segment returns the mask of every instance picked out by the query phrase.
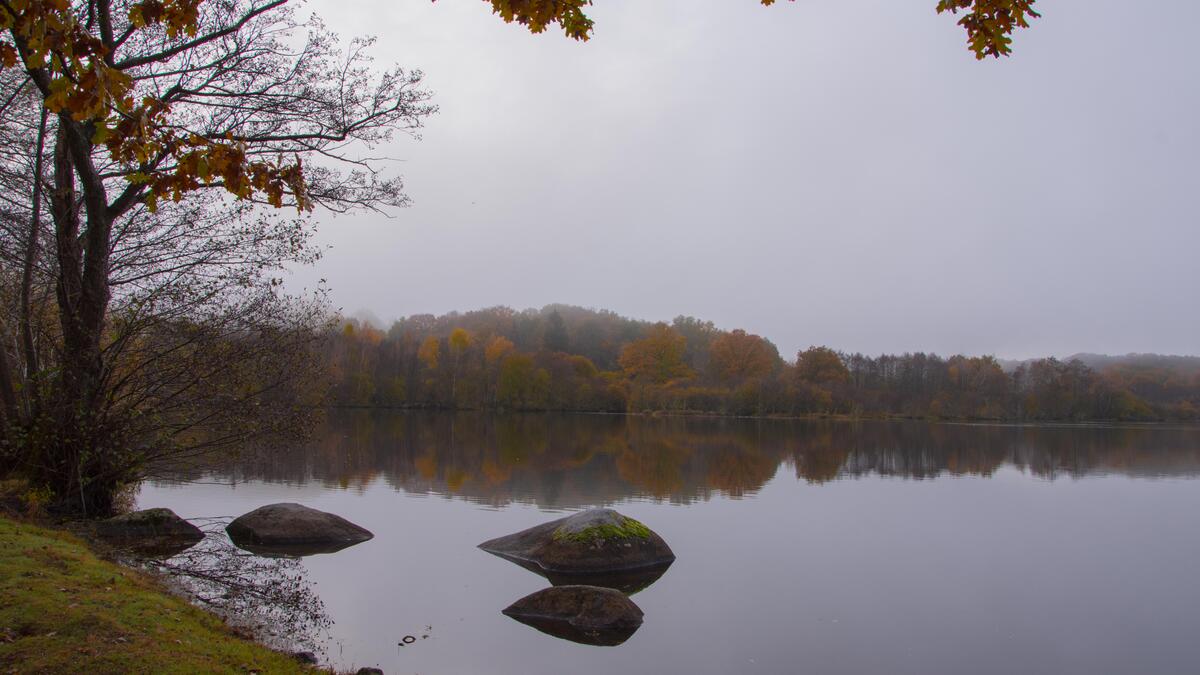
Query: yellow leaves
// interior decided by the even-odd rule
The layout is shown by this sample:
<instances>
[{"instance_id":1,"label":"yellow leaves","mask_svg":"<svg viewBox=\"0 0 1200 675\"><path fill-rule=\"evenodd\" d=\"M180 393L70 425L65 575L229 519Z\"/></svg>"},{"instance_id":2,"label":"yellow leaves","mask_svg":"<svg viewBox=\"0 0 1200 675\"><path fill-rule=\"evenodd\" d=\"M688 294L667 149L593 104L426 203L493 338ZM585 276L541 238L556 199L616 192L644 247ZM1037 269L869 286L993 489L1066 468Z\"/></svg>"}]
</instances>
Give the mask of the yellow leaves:
<instances>
[{"instance_id":1,"label":"yellow leaves","mask_svg":"<svg viewBox=\"0 0 1200 675\"><path fill-rule=\"evenodd\" d=\"M128 15L128 19L133 27L139 29L144 28L147 24L141 5L135 5L130 8Z\"/></svg>"},{"instance_id":2,"label":"yellow leaves","mask_svg":"<svg viewBox=\"0 0 1200 675\"><path fill-rule=\"evenodd\" d=\"M137 29L152 25L163 25L169 38L175 38L181 35L196 36L200 16L198 11L201 0L145 0L130 7L128 15L130 21Z\"/></svg>"},{"instance_id":3,"label":"yellow leaves","mask_svg":"<svg viewBox=\"0 0 1200 675\"><path fill-rule=\"evenodd\" d=\"M100 120L95 126L91 141L95 145L104 145L106 142L110 134L110 130L104 120Z\"/></svg>"},{"instance_id":4,"label":"yellow leaves","mask_svg":"<svg viewBox=\"0 0 1200 675\"><path fill-rule=\"evenodd\" d=\"M70 87L72 83L64 77L60 77L54 79L49 82L49 92L44 101L45 107L52 112L57 113L65 107L70 93Z\"/></svg>"},{"instance_id":5,"label":"yellow leaves","mask_svg":"<svg viewBox=\"0 0 1200 675\"><path fill-rule=\"evenodd\" d=\"M18 53L13 45L5 43L0 43L0 68L10 68L15 67L18 61Z\"/></svg>"},{"instance_id":6,"label":"yellow leaves","mask_svg":"<svg viewBox=\"0 0 1200 675\"><path fill-rule=\"evenodd\" d=\"M505 337L497 335L491 338L485 348L485 360L489 367L493 367L500 363L504 358L515 350L515 345Z\"/></svg>"},{"instance_id":7,"label":"yellow leaves","mask_svg":"<svg viewBox=\"0 0 1200 675\"><path fill-rule=\"evenodd\" d=\"M429 336L422 343L418 351L418 357L428 370L436 370L439 364L440 350L440 344L437 338L433 336Z\"/></svg>"},{"instance_id":8,"label":"yellow leaves","mask_svg":"<svg viewBox=\"0 0 1200 675\"><path fill-rule=\"evenodd\" d=\"M474 340L472 335L465 329L460 327L454 329L451 334L448 341L452 351L460 354L464 352L470 347Z\"/></svg>"}]
</instances>

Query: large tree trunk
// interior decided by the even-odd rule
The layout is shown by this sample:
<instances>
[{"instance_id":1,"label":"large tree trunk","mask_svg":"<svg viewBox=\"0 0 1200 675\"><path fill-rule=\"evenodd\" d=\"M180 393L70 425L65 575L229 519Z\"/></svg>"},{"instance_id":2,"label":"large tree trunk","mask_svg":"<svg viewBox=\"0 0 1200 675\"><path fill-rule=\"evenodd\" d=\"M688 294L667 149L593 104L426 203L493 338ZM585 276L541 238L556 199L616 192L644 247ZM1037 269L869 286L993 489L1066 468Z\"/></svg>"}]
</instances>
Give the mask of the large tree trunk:
<instances>
[{"instance_id":1,"label":"large tree trunk","mask_svg":"<svg viewBox=\"0 0 1200 675\"><path fill-rule=\"evenodd\" d=\"M54 192L52 196L52 209L54 221L56 253L59 272L56 289L61 327L63 332L64 348L62 377L64 393L70 399L81 392L82 380L86 367L87 336L81 309L84 302L83 279L83 250L80 235L80 218L75 182L74 167L67 147L66 130L60 126L54 152Z\"/></svg>"},{"instance_id":2,"label":"large tree trunk","mask_svg":"<svg viewBox=\"0 0 1200 675\"><path fill-rule=\"evenodd\" d=\"M81 127L73 121L61 118L54 151L54 189L51 200L59 278L56 289L63 344L61 371L54 394L53 429L45 429L52 437L42 454L47 480L58 494L71 497L69 505L87 512L108 511L112 506L113 493L122 478L119 462L120 439L116 429L107 429L100 409L104 374L101 346L109 298L108 269L111 224L103 186L91 165L90 150ZM86 214L86 229L81 233L77 176L84 181L82 200Z\"/></svg>"},{"instance_id":3,"label":"large tree trunk","mask_svg":"<svg viewBox=\"0 0 1200 675\"><path fill-rule=\"evenodd\" d=\"M62 219L56 214L57 247L60 270L58 293L60 316L64 337L64 378L79 402L89 409L98 402L100 382L103 373L100 348L110 293L108 278L111 222L104 186L91 163L91 146L81 125L69 119L62 119L55 154L56 186L64 203L60 205ZM81 238L74 180L76 171L83 181L83 200L86 216L86 229Z\"/></svg>"}]
</instances>

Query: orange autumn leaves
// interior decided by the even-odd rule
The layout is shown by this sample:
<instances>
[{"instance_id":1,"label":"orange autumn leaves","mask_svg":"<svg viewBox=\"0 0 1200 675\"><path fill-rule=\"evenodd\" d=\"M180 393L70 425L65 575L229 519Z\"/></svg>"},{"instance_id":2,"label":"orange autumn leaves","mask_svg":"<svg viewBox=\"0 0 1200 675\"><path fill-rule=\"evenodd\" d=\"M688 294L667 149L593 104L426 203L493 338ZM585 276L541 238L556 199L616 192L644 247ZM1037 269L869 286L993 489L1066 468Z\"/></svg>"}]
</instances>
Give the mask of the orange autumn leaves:
<instances>
[{"instance_id":1,"label":"orange autumn leaves","mask_svg":"<svg viewBox=\"0 0 1200 675\"><path fill-rule=\"evenodd\" d=\"M178 202L186 193L205 187L220 186L240 199L260 198L278 208L288 200L300 210L310 208L301 159L279 157L274 160L248 160L246 143L233 137L211 138L179 131L172 118L170 105L158 96L137 94L134 77L142 66L166 63L189 47L186 41L166 49L151 60L118 61L113 54L117 46L134 38L161 30L171 40L194 37L201 28L199 9L203 0L145 0L129 7L125 32L119 36L80 21L76 5L68 0L12 0L0 6L0 26L12 41L0 41L0 67L8 69L23 65L33 83L40 89L47 110L83 124L83 130L95 146L104 146L132 184L147 186L146 200L152 211L161 196ZM111 18L102 18L101 25L112 26Z\"/></svg>"},{"instance_id":2,"label":"orange autumn leaves","mask_svg":"<svg viewBox=\"0 0 1200 675\"><path fill-rule=\"evenodd\" d=\"M1011 35L1016 29L1029 27L1029 19L1041 16L1032 8L1036 0L939 0L936 9L938 13L950 12L957 15L962 10L963 16L957 23L966 30L969 48L975 53L977 58L1008 56L1011 52ZM539 34L552 24L558 24L567 36L573 39L585 41L590 38L595 23L585 14L585 9L593 4L592 0L485 0L492 5L493 11L505 21L518 23ZM759 0L763 6L774 5L776 0Z\"/></svg>"},{"instance_id":3,"label":"orange autumn leaves","mask_svg":"<svg viewBox=\"0 0 1200 675\"><path fill-rule=\"evenodd\" d=\"M1011 54L1011 35L1017 28L1029 28L1029 19L1041 17L1033 8L1035 0L938 0L937 13L949 12L957 15L961 9L964 15L957 23L967 31L969 47L980 60L990 56L996 58Z\"/></svg>"}]
</instances>

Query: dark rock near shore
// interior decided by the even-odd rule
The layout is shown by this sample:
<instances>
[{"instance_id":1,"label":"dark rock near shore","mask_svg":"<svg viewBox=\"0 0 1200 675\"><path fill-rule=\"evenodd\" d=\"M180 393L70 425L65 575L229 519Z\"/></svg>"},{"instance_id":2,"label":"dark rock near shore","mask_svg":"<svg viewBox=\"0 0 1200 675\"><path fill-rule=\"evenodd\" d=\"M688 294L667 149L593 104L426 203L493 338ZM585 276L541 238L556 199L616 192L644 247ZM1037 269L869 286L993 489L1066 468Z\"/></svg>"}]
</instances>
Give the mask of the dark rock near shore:
<instances>
[{"instance_id":1,"label":"dark rock near shore","mask_svg":"<svg viewBox=\"0 0 1200 675\"><path fill-rule=\"evenodd\" d=\"M505 615L553 636L580 643L601 646L614 646L624 643L643 623L643 612L635 603L622 593L613 589L581 585L568 585L547 588L520 599L501 612Z\"/></svg>"},{"instance_id":2,"label":"dark rock near shore","mask_svg":"<svg viewBox=\"0 0 1200 675\"><path fill-rule=\"evenodd\" d=\"M186 550L204 538L204 533L197 527L166 508L153 508L121 515L96 523L94 527L97 535L111 545L129 550L138 555L153 557L170 557Z\"/></svg>"},{"instance_id":3,"label":"dark rock near shore","mask_svg":"<svg viewBox=\"0 0 1200 675\"><path fill-rule=\"evenodd\" d=\"M318 658L312 651L299 651L292 654L293 658L302 663L310 665L314 665L318 664Z\"/></svg>"},{"instance_id":4,"label":"dark rock near shore","mask_svg":"<svg viewBox=\"0 0 1200 675\"><path fill-rule=\"evenodd\" d=\"M591 509L509 535L483 542L479 548L543 574L557 584L576 576L576 581L641 571L651 577L650 582L658 578L675 559L673 552L661 537L639 522L610 509Z\"/></svg>"},{"instance_id":5,"label":"dark rock near shore","mask_svg":"<svg viewBox=\"0 0 1200 675\"><path fill-rule=\"evenodd\" d=\"M180 517L168 508L153 508L121 515L96 523L97 532L103 536L115 538L162 537L189 537L198 540L204 537L202 530Z\"/></svg>"},{"instance_id":6,"label":"dark rock near shore","mask_svg":"<svg viewBox=\"0 0 1200 675\"><path fill-rule=\"evenodd\" d=\"M334 552L373 538L371 532L336 515L292 503L281 503L261 507L237 518L228 525L226 530L233 542L239 547L252 552L269 555L305 555Z\"/></svg>"},{"instance_id":7,"label":"dark rock near shore","mask_svg":"<svg viewBox=\"0 0 1200 675\"><path fill-rule=\"evenodd\" d=\"M362 667L356 671L355 675L384 675L384 671L378 668L370 667Z\"/></svg>"}]
</instances>

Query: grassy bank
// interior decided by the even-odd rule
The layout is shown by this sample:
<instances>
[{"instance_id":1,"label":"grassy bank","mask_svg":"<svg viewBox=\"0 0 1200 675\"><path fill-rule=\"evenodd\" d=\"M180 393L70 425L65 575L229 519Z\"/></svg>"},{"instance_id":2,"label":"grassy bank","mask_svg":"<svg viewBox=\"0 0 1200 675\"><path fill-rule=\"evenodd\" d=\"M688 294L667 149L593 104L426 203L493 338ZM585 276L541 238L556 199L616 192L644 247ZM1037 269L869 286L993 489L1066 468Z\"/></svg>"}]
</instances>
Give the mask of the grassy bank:
<instances>
[{"instance_id":1,"label":"grassy bank","mask_svg":"<svg viewBox=\"0 0 1200 675\"><path fill-rule=\"evenodd\" d=\"M166 593L156 582L136 572L97 558L82 541L72 535L0 517L0 668L1 672L74 673L161 673L226 672L294 673L306 669L289 657L234 635L218 618Z\"/></svg>"}]
</instances>

